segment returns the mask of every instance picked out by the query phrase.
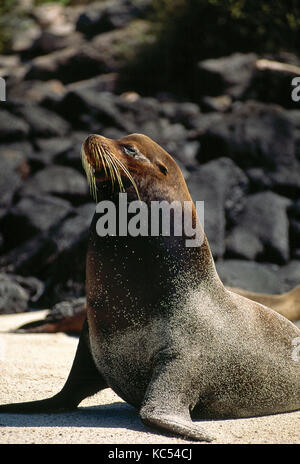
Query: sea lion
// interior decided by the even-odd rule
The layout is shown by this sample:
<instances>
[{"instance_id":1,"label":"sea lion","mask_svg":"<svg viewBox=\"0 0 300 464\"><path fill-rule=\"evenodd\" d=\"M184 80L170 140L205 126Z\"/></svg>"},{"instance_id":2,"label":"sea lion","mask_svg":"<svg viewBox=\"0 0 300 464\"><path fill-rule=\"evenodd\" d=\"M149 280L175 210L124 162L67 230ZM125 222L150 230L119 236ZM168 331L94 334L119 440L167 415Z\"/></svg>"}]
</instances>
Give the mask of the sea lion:
<instances>
[{"instance_id":1,"label":"sea lion","mask_svg":"<svg viewBox=\"0 0 300 464\"><path fill-rule=\"evenodd\" d=\"M24 324L11 332L17 333L51 333L62 332L80 335L87 313L85 298L78 298L58 303L49 311L44 319ZM252 292L239 288L225 287L226 289L269 307L291 321L295 322L300 320L300 284L289 291L281 294L268 294Z\"/></svg>"},{"instance_id":2,"label":"sea lion","mask_svg":"<svg viewBox=\"0 0 300 464\"><path fill-rule=\"evenodd\" d=\"M87 316L80 338L72 369L62 390L51 398L38 401L0 406L0 412L47 412L76 408L81 400L109 386L123 399L137 408L144 423L163 432L169 432L194 440L212 440L205 430L192 422L191 417L246 417L292 411L300 408L300 361L291 356L300 332L291 322L267 307L227 290L218 277L208 242L202 230L202 239L197 246L187 246L187 241L196 236L201 226L181 171L171 156L161 147L145 135L134 134L118 140L112 140L96 135L88 136L83 145L83 160L94 194L113 203L118 211L119 193L117 187L126 192L129 206L139 197L148 207L154 201L179 201L182 210L186 201L191 205L193 232L186 232L184 226L182 235L175 235L176 228L183 225L183 216L172 214L173 223L168 237L161 232L157 236L99 235L98 222L103 215L96 213L91 223L86 267Z\"/></svg>"}]
</instances>

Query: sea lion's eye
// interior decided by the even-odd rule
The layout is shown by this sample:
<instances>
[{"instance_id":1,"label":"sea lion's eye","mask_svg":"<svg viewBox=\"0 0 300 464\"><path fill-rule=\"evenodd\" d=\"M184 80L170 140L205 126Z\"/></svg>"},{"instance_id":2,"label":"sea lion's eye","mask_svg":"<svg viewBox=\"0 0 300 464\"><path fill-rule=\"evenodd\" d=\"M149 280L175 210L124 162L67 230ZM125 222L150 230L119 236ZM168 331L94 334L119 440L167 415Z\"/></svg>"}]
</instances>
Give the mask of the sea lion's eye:
<instances>
[{"instance_id":1,"label":"sea lion's eye","mask_svg":"<svg viewBox=\"0 0 300 464\"><path fill-rule=\"evenodd\" d=\"M168 171L167 167L161 164L158 165L158 166L161 172L165 175L169 174L168 173Z\"/></svg>"},{"instance_id":2,"label":"sea lion's eye","mask_svg":"<svg viewBox=\"0 0 300 464\"><path fill-rule=\"evenodd\" d=\"M131 145L123 145L123 147L122 147L125 154L132 156L136 154L137 154L137 150Z\"/></svg>"}]
</instances>

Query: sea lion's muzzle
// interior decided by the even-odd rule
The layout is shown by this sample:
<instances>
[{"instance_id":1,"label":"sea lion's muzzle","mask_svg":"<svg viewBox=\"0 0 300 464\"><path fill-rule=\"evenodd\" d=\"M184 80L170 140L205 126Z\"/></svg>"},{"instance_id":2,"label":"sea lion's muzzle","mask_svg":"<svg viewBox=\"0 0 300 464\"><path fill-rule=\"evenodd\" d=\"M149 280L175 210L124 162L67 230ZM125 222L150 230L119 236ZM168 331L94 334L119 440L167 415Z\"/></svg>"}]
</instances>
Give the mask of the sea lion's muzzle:
<instances>
[{"instance_id":1,"label":"sea lion's muzzle","mask_svg":"<svg viewBox=\"0 0 300 464\"><path fill-rule=\"evenodd\" d=\"M123 178L130 180L139 198L138 190L135 182L129 170L125 164L124 158L121 154L117 142L97 134L91 134L83 142L81 153L82 157L82 162L89 184L92 195L97 201L97 184L110 180L112 185L113 191L116 183L120 192L125 192L126 190L123 183Z\"/></svg>"}]
</instances>

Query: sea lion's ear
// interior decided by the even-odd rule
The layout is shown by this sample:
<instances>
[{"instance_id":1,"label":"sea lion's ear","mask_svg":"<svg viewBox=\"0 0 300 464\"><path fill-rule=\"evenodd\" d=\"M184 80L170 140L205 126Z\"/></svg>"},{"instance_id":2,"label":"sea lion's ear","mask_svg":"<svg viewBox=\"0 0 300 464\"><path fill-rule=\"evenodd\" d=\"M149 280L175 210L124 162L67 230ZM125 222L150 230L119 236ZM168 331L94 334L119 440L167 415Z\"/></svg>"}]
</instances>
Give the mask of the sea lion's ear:
<instances>
[{"instance_id":1,"label":"sea lion's ear","mask_svg":"<svg viewBox=\"0 0 300 464\"><path fill-rule=\"evenodd\" d=\"M161 163L157 163L157 165L162 173L165 175L169 174L168 173L168 169L165 165Z\"/></svg>"}]
</instances>

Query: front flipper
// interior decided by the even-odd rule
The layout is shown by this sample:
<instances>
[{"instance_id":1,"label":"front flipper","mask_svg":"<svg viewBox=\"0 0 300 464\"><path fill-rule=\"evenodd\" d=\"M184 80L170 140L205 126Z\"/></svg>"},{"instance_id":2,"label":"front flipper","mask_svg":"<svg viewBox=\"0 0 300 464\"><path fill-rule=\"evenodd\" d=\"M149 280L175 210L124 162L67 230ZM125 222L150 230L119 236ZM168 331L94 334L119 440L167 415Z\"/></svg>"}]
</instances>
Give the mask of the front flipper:
<instances>
[{"instance_id":1,"label":"front flipper","mask_svg":"<svg viewBox=\"0 0 300 464\"><path fill-rule=\"evenodd\" d=\"M85 321L79 341L75 357L69 376L64 386L60 392L54 396L50 398L42 400L29 402L0 405L0 413L44 413L75 409L83 399L94 394L103 389L107 388L107 384L97 369L95 365L90 351L89 344L88 328L87 321Z\"/></svg>"},{"instance_id":2,"label":"front flipper","mask_svg":"<svg viewBox=\"0 0 300 464\"><path fill-rule=\"evenodd\" d=\"M194 401L196 394L191 385L194 384L186 376L192 375L184 367L183 360L174 359L165 364L161 363L156 368L151 381L148 387L140 412L140 416L144 424L156 429L182 436L187 439L210 442L214 439L201 427L192 422L190 414L190 406Z\"/></svg>"}]
</instances>

